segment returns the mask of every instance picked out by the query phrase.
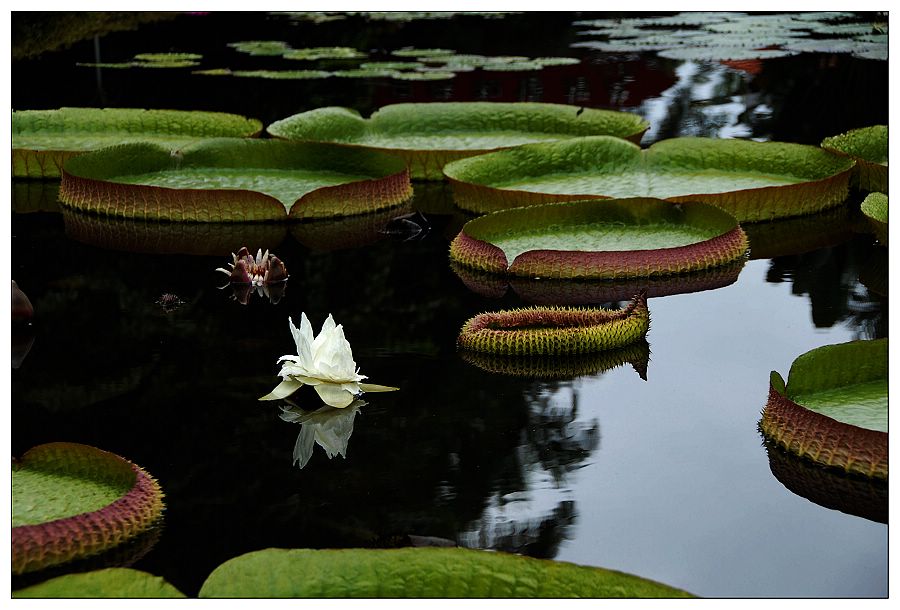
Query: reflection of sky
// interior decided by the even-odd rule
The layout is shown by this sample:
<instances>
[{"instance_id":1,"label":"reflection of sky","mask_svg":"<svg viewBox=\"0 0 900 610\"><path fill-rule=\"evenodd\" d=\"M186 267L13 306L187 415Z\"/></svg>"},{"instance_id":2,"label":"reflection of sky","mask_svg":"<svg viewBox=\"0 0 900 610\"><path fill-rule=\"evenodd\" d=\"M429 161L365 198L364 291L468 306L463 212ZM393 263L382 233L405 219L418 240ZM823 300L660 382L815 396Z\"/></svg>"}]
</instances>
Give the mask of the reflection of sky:
<instances>
[{"instance_id":1,"label":"reflection of sky","mask_svg":"<svg viewBox=\"0 0 900 610\"><path fill-rule=\"evenodd\" d=\"M791 493L772 475L757 427L767 396L770 370L787 373L794 358L814 347L854 339L851 330L839 325L826 329L811 328L809 299L792 295L788 284L766 284L767 260L749 262L736 283L720 290L650 299L653 324L648 337L652 352L647 383L625 370L577 381L580 421L598 420L603 433L602 445L591 454L586 466L567 475L578 516L555 559L631 572L706 596L848 596L886 592L887 526L823 508ZM532 498L544 494L551 502L555 491L545 486L532 491Z\"/></svg>"},{"instance_id":2,"label":"reflection of sky","mask_svg":"<svg viewBox=\"0 0 900 610\"><path fill-rule=\"evenodd\" d=\"M744 79L739 73L716 62L683 61L676 69L676 83L658 97L644 100L638 113L650 122L651 126L642 141L645 145L664 138L689 136L727 138L750 138L754 133L744 114L749 110L754 117L762 118L771 113L767 105L755 104L752 94L738 95L739 90L745 88ZM678 125L675 132L662 134L660 127L674 122Z\"/></svg>"}]
</instances>

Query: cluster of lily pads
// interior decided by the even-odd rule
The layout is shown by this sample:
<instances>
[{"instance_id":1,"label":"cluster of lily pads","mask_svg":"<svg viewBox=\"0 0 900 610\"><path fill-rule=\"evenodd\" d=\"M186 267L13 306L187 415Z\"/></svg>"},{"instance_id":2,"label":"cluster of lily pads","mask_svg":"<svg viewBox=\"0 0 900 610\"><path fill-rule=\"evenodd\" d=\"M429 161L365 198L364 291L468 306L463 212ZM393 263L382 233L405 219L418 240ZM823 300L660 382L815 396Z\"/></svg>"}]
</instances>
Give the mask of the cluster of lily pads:
<instances>
[{"instance_id":1,"label":"cluster of lily pads","mask_svg":"<svg viewBox=\"0 0 900 610\"><path fill-rule=\"evenodd\" d=\"M570 46L609 53L653 52L662 57L683 60L716 61L769 59L805 53L842 53L873 60L887 60L888 44L888 27L886 14L877 21L860 21L856 14L843 12L807 12L764 15L733 12L689 12L663 17L638 17L576 21L574 25L583 29L577 33L584 39Z\"/></svg>"},{"instance_id":2,"label":"cluster of lily pads","mask_svg":"<svg viewBox=\"0 0 900 610\"><path fill-rule=\"evenodd\" d=\"M496 289L534 290L552 306L480 314L464 324L457 343L464 357L479 366L512 375L531 368L521 358L604 355L590 366L616 366L626 361L646 373L647 293L699 289L733 282L748 252L745 224L816 213L844 204L852 188L872 192L861 208L876 222L887 223L887 127L873 126L830 137L819 146L677 137L641 150L639 141L649 125L633 114L554 104L474 102L388 105L367 119L347 108L319 108L274 122L263 135L260 121L218 113L121 109L68 109L13 112L13 176L61 179L59 195L67 210L103 217L254 226L257 222L365 217L409 204L413 180L448 180L459 208L484 215L467 222L451 244L449 257L466 283ZM264 551L234 559L213 572L200 596L409 596L678 595L683 592L615 572L474 551L413 549L396 551ZM21 574L101 553L154 529L162 511L162 490L148 474L125 459L72 443L35 448L14 465L14 573ZM775 373L761 427L767 438L788 451L832 468L878 480L886 479L886 340L829 347L797 359L786 384ZM303 467L317 442L331 455L344 455L361 393L397 389L363 383L342 329L330 316L316 337L304 313L299 328L288 322L298 353L281 357L280 384L262 400L286 400L304 385L312 386L326 406L315 411L282 407L282 419L302 425L293 457ZM132 571L116 570L60 577L16 593L22 595L104 594L129 595L179 593L158 578ZM255 283L287 275L278 259L241 250L225 273ZM629 290L630 304L618 310L558 307L567 294L620 295ZM304 578L272 579L272 570L294 570ZM379 575L373 579L346 578L353 569ZM438 564L437 576L414 577ZM577 375L585 364L580 360L567 369ZM72 499L58 505L45 497Z\"/></svg>"},{"instance_id":3,"label":"cluster of lily pads","mask_svg":"<svg viewBox=\"0 0 900 610\"><path fill-rule=\"evenodd\" d=\"M330 78L388 78L404 81L436 81L453 79L457 73L481 69L487 71L536 71L548 67L580 64L580 59L569 57L489 56L474 54L460 54L451 49L418 48L408 47L391 51L389 59L371 60L368 53L351 47L320 47L292 48L287 42L274 40L257 40L228 43L236 51L254 56L279 57L289 60L308 62L348 63L359 64L353 68L331 69L308 68L296 70L261 69L257 70L234 70L227 68L195 69L194 74L210 76L228 76L296 80Z\"/></svg>"}]
</instances>

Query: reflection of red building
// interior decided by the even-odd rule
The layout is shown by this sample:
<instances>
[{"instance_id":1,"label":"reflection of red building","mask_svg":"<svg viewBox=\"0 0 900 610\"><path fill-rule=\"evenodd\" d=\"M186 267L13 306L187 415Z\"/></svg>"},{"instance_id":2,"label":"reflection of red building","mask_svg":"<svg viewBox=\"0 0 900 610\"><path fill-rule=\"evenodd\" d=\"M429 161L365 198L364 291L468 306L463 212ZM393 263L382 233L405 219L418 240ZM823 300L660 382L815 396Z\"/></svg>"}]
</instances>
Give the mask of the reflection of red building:
<instances>
[{"instance_id":1,"label":"reflection of red building","mask_svg":"<svg viewBox=\"0 0 900 610\"><path fill-rule=\"evenodd\" d=\"M488 71L481 69L459 73L452 79L441 81L397 81L386 79L374 88L374 103L376 107L405 102L466 101L494 101L501 102L536 101L582 105L599 108L620 108L637 107L646 99L658 96L676 82L673 72L666 63L634 55L623 59L619 57L601 62L586 58L580 64L564 66L549 66L537 71Z\"/></svg>"}]
</instances>

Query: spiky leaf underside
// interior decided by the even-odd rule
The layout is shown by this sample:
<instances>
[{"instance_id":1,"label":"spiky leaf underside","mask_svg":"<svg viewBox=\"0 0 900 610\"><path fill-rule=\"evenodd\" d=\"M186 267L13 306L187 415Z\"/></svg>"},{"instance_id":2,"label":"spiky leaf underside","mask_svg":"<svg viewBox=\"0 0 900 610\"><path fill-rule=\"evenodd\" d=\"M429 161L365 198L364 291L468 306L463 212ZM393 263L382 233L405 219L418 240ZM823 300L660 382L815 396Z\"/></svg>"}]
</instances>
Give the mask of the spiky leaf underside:
<instances>
[{"instance_id":1,"label":"spiky leaf underside","mask_svg":"<svg viewBox=\"0 0 900 610\"><path fill-rule=\"evenodd\" d=\"M675 204L655 199L634 198L630 199L573 201L506 210L468 221L451 244L450 257L458 263L479 271L531 278L620 280L627 278L664 276L712 268L743 258L747 248L746 236L732 217L716 207L700 203Z\"/></svg>"},{"instance_id":2,"label":"spiky leaf underside","mask_svg":"<svg viewBox=\"0 0 900 610\"><path fill-rule=\"evenodd\" d=\"M65 161L75 155L127 142L139 141L152 142L171 149L176 149L205 138L222 137L250 137L258 135L262 129L261 121L232 114L213 112L166 110L78 108L63 108L55 110L34 110L14 111L12 117L13 177L58 178Z\"/></svg>"},{"instance_id":3,"label":"spiky leaf underside","mask_svg":"<svg viewBox=\"0 0 900 610\"><path fill-rule=\"evenodd\" d=\"M786 386L778 373L772 372L769 397L761 423L764 434L789 451L825 465L853 473L886 480L888 471L887 450L887 338L870 341L856 341L817 348L794 360Z\"/></svg>"},{"instance_id":4,"label":"spiky leaf underside","mask_svg":"<svg viewBox=\"0 0 900 610\"><path fill-rule=\"evenodd\" d=\"M692 201L711 203L728 211L740 222L765 220L812 213L841 203L847 198L849 178L855 162L817 147L797 144L699 138L676 138L658 142L645 149L619 138L597 136L543 143L529 144L450 163L444 169L459 207L481 214L509 208L558 201L593 198L651 197L679 202Z\"/></svg>"},{"instance_id":5,"label":"spiky leaf underside","mask_svg":"<svg viewBox=\"0 0 900 610\"><path fill-rule=\"evenodd\" d=\"M821 146L825 149L836 153L848 155L857 161L854 177L855 182L862 191L888 193L888 127L884 125L876 125L852 130L838 135L826 138L822 141Z\"/></svg>"},{"instance_id":6,"label":"spiky leaf underside","mask_svg":"<svg viewBox=\"0 0 900 610\"><path fill-rule=\"evenodd\" d=\"M95 555L134 538L152 526L160 517L163 509L162 494L158 484L141 468L114 454L89 446L72 443L50 443L30 449L13 466L12 476L13 486L12 573L21 574Z\"/></svg>"},{"instance_id":7,"label":"spiky leaf underside","mask_svg":"<svg viewBox=\"0 0 900 610\"><path fill-rule=\"evenodd\" d=\"M688 593L659 583L616 571L495 552L457 548L422 547L418 548L388 549L291 550L269 549L249 553L230 560L215 569L201 588L200 598L442 598L659 597L691 597Z\"/></svg>"},{"instance_id":8,"label":"spiky leaf underside","mask_svg":"<svg viewBox=\"0 0 900 610\"><path fill-rule=\"evenodd\" d=\"M520 356L584 354L620 348L642 339L649 329L650 319L645 294L634 297L629 305L619 310L610 310L599 308L533 307L479 314L465 322L457 339L457 345L460 349L500 355Z\"/></svg>"},{"instance_id":9,"label":"spiky leaf underside","mask_svg":"<svg viewBox=\"0 0 900 610\"><path fill-rule=\"evenodd\" d=\"M526 143L593 135L607 135L639 141L649 125L639 117L629 113L592 109L579 110L576 106L539 103L442 102L388 105L378 110L368 119L363 119L356 110L338 107L326 107L298 114L276 122L266 128L271 135L292 140L330 142L388 152L402 158L410 168L413 177L435 180L444 179L440 169L448 162L488 151L506 148Z\"/></svg>"},{"instance_id":10,"label":"spiky leaf underside","mask_svg":"<svg viewBox=\"0 0 900 610\"><path fill-rule=\"evenodd\" d=\"M13 592L12 598L185 598L184 594L162 578L142 571L126 568L108 568L89 572L63 575Z\"/></svg>"},{"instance_id":11,"label":"spiky leaf underside","mask_svg":"<svg viewBox=\"0 0 900 610\"><path fill-rule=\"evenodd\" d=\"M650 353L649 344L645 341L639 341L622 348L591 353L562 356L513 356L464 350L459 353L463 360L488 372L517 377L527 377L533 379L570 379L581 376L601 374L629 363L642 379L646 379Z\"/></svg>"},{"instance_id":12,"label":"spiky leaf underside","mask_svg":"<svg viewBox=\"0 0 900 610\"><path fill-rule=\"evenodd\" d=\"M138 143L112 147L71 159L64 168L59 200L72 207L105 215L155 220L206 222L262 221L347 216L375 211L402 203L413 195L408 171L398 159L372 151L343 149L325 144L227 138L206 140L174 152L152 144Z\"/></svg>"}]
</instances>

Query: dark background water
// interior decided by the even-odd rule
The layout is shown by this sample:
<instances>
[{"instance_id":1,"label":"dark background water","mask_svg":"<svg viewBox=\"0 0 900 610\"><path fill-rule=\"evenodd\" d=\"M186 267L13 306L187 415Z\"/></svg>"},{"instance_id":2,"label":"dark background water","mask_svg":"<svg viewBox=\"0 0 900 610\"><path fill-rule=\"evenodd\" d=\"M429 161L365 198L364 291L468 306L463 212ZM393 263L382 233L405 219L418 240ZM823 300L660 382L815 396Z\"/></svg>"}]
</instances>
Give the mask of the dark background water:
<instances>
[{"instance_id":1,"label":"dark background water","mask_svg":"<svg viewBox=\"0 0 900 610\"><path fill-rule=\"evenodd\" d=\"M857 193L839 210L815 217L748 226L752 257L743 268L686 279L651 291L648 347L567 364L585 374L555 377L545 374L505 375L474 365L457 354L454 340L463 321L478 312L559 299L617 306L629 298L635 286L474 284L449 268L448 245L466 219L442 185L418 183L411 205L379 215L333 222L243 227L185 226L108 220L59 210L55 182L13 182L12 276L33 301L36 313L31 333L13 335L14 343L31 346L12 374L12 455L44 442L62 440L91 444L127 457L157 477L166 494L165 526L136 550L134 567L162 576L192 596L215 566L239 554L267 547L389 547L409 544L409 536L435 536L469 547L491 548L631 572L706 596L878 597L887 595L886 489L831 475L765 446L757 428L772 369L786 375L795 356L820 345L887 336L887 252L860 228ZM718 64L664 60L652 54L609 55L569 47L577 38L572 21L592 16L557 13L400 22L352 20L315 24L275 15L214 13L163 20L12 62L12 102L15 110L97 105L234 111L269 122L322 105L345 105L367 114L381 105L405 101L489 99L560 102L638 112L654 124L643 143L680 135L733 136L810 143L851 128L887 122L887 63L818 53L765 61L755 74ZM293 46L353 46L379 56L401 46L440 47L492 55L574 56L582 63L530 73L460 73L453 81L409 84L382 79L276 81L193 75L189 70L97 70L74 66L79 62L129 60L136 52L203 52L203 67L299 68L293 61L239 55L226 43L253 39L289 41ZM330 312L344 327L358 365L372 382L401 387L398 393L366 395L344 458L328 459L319 446L305 469L291 463L300 426L280 420L278 406L256 400L278 382L275 359L294 350L286 319L306 312L316 329ZM280 302L254 296L245 306L229 297L215 272L240 245L268 248L285 261L291 276ZM429 230L413 239L381 232L392 217L419 210ZM170 312L155 303L163 293L177 294L185 304ZM316 402L301 391L301 405Z\"/></svg>"}]
</instances>

